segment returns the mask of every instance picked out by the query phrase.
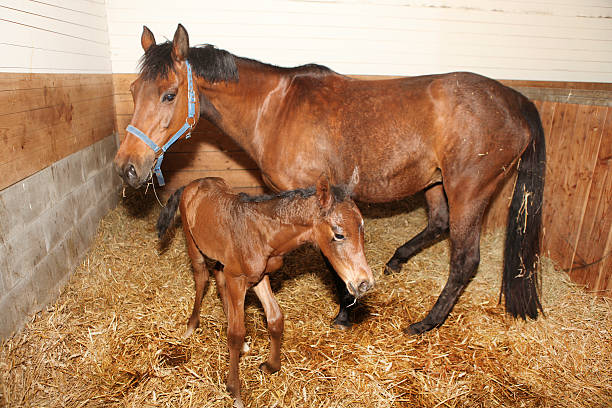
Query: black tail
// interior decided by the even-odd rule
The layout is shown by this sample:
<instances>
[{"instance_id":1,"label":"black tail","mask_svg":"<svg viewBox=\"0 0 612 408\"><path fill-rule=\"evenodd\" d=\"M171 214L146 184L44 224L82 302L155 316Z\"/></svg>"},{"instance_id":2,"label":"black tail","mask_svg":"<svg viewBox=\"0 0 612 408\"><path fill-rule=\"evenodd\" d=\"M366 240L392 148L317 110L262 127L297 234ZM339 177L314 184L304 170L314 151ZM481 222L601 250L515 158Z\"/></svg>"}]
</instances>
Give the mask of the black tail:
<instances>
[{"instance_id":1,"label":"black tail","mask_svg":"<svg viewBox=\"0 0 612 408\"><path fill-rule=\"evenodd\" d=\"M158 232L158 236L160 239L164 236L166 232L174 223L175 216L183 191L185 187L183 186L174 192L167 202L165 207L162 210L158 218L156 226Z\"/></svg>"},{"instance_id":2,"label":"black tail","mask_svg":"<svg viewBox=\"0 0 612 408\"><path fill-rule=\"evenodd\" d=\"M523 105L523 114L528 123L532 139L520 159L517 178L509 212L504 257L504 269L502 281L502 291L504 295L506 311L516 317L537 319L539 311L543 311L539 298L541 282L538 270L542 216L542 211L546 156L544 134L540 117L536 108L531 102L526 101Z\"/></svg>"}]
</instances>

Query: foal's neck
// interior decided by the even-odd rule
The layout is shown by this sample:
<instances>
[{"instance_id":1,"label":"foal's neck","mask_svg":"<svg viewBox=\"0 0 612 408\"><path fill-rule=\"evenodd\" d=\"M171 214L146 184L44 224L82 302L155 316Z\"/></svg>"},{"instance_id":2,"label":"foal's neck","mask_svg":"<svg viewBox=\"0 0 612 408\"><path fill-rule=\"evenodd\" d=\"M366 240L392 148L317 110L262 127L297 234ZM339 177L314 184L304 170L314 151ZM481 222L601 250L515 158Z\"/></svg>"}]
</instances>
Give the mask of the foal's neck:
<instances>
[{"instance_id":1,"label":"foal's neck","mask_svg":"<svg viewBox=\"0 0 612 408\"><path fill-rule=\"evenodd\" d=\"M285 253L294 249L303 243L312 241L311 232L317 218L320 217L320 209L317 203L317 198L313 195L307 197L299 196L288 198L279 198L277 197L257 202L251 202L247 204L259 215L260 224L267 232L268 245L280 253Z\"/></svg>"}]
</instances>

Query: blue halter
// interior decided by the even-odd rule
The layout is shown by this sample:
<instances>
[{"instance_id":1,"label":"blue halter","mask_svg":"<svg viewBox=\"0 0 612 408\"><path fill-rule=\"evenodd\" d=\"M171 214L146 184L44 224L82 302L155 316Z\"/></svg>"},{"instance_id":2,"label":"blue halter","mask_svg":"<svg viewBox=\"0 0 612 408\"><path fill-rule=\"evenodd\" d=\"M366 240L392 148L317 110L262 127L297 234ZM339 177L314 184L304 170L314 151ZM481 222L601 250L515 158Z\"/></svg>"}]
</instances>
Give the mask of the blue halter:
<instances>
[{"instance_id":1,"label":"blue halter","mask_svg":"<svg viewBox=\"0 0 612 408\"><path fill-rule=\"evenodd\" d=\"M161 155L157 159L153 170L160 186L164 186L165 184L161 169L161 165L164 155L168 148L184 134L187 132L185 138L189 138L191 134L191 131L196 122L195 102L196 102L192 76L192 69L187 60L185 62L187 68L188 86L188 116L184 124L170 139L164 146L160 147L154 142L143 132L137 128L131 125L127 126L126 130L136 136L149 146L155 153L162 151ZM190 120L192 120L193 124L190 124Z\"/></svg>"}]
</instances>

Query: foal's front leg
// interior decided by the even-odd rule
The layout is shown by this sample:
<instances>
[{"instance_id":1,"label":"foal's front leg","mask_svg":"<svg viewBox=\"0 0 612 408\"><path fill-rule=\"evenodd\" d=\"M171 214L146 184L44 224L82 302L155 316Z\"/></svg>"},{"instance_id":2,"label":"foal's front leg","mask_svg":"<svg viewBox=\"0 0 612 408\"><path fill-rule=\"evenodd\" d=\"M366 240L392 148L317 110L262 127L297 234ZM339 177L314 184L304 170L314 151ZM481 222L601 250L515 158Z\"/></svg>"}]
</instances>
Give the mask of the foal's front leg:
<instances>
[{"instance_id":1,"label":"foal's front leg","mask_svg":"<svg viewBox=\"0 0 612 408\"><path fill-rule=\"evenodd\" d=\"M281 310L277 302L274 297L270 284L268 275L265 275L263 279L253 288L263 306L267 320L267 325L270 336L270 352L267 361L260 365L261 370L269 374L276 372L280 369L280 354L281 340L284 329L284 318Z\"/></svg>"},{"instance_id":2,"label":"foal's front leg","mask_svg":"<svg viewBox=\"0 0 612 408\"><path fill-rule=\"evenodd\" d=\"M244 314L244 301L247 288L246 280L242 277L236 278L226 275L227 316L228 320L228 324L227 335L230 361L229 362L229 370L226 384L229 392L235 399L234 407L242 408L244 405L241 398L240 393L239 362L241 348L244 342L245 333Z\"/></svg>"}]
</instances>

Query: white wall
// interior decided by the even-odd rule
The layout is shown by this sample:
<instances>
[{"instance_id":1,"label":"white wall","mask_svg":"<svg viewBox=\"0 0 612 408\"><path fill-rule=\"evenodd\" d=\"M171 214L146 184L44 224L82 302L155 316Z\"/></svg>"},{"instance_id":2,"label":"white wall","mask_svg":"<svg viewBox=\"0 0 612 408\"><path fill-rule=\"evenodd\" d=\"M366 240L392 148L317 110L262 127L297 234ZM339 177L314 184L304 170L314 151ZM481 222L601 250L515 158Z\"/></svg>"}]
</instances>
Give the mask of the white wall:
<instances>
[{"instance_id":1,"label":"white wall","mask_svg":"<svg viewBox=\"0 0 612 408\"><path fill-rule=\"evenodd\" d=\"M612 0L343 0L291 1L269 0L229 0L225 1L189 0L173 1L163 0L107 0L107 8L113 73L135 73L137 61L142 53L139 40L143 24L151 28L159 42L173 36L177 23L181 22L188 30L192 44L210 43L236 54L283 66L292 66L312 62L323 64L341 73L362 74L412 75L460 70L474 71L499 79L552 80L599 82L612 82Z\"/></svg>"},{"instance_id":2,"label":"white wall","mask_svg":"<svg viewBox=\"0 0 612 408\"><path fill-rule=\"evenodd\" d=\"M43 1L23 0L0 0L0 72L41 73L111 73L111 68L105 2L101 0L47 0Z\"/></svg>"}]
</instances>

